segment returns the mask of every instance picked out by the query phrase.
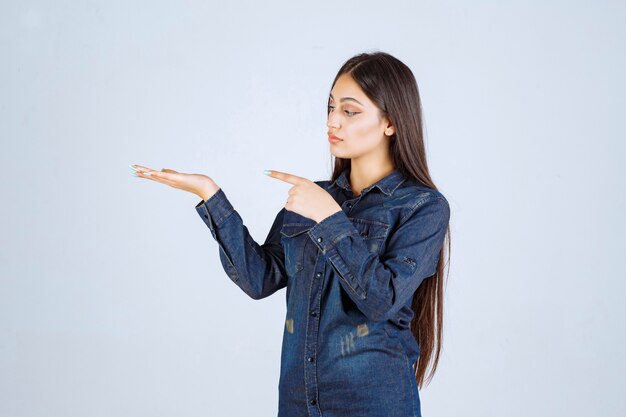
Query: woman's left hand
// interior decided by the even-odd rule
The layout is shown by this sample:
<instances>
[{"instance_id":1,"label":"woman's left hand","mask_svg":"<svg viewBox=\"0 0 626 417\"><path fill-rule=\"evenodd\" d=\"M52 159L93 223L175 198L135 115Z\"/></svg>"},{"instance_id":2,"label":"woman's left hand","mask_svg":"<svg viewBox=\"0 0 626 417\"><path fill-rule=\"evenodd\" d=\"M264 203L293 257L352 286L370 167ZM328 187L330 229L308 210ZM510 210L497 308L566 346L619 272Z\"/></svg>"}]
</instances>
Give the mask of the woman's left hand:
<instances>
[{"instance_id":1,"label":"woman's left hand","mask_svg":"<svg viewBox=\"0 0 626 417\"><path fill-rule=\"evenodd\" d=\"M284 207L289 210L308 218L312 219L318 223L324 219L337 212L343 210L329 193L314 182L302 177L278 171L271 170L268 176L282 180L293 185L288 192L289 196Z\"/></svg>"}]
</instances>

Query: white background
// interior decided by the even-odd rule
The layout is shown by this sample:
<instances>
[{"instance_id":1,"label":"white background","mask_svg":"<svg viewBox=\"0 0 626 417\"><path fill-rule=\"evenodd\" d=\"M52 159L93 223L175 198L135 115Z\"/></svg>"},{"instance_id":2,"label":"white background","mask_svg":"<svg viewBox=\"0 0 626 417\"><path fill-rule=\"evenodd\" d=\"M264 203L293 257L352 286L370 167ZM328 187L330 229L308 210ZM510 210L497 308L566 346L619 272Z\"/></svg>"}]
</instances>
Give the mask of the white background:
<instances>
[{"instance_id":1,"label":"white background","mask_svg":"<svg viewBox=\"0 0 626 417\"><path fill-rule=\"evenodd\" d=\"M325 123L327 99L333 77L343 62L358 52L383 50L405 62L415 73L423 102L428 162L434 181L451 204L452 253L446 297L444 349L435 379L421 391L423 416L625 416L624 303L625 159L625 3L600 1L468 2L296 2L118 1L0 1L0 199L0 416L273 416L277 413L279 362L285 310L285 290L257 302L247 297L225 274L218 259L218 246L195 210L197 196L131 175L129 163L208 174L222 187L256 240L262 243L277 212L282 208L290 185L262 175L262 169L277 169L316 180L328 179L332 169Z\"/></svg>"}]
</instances>

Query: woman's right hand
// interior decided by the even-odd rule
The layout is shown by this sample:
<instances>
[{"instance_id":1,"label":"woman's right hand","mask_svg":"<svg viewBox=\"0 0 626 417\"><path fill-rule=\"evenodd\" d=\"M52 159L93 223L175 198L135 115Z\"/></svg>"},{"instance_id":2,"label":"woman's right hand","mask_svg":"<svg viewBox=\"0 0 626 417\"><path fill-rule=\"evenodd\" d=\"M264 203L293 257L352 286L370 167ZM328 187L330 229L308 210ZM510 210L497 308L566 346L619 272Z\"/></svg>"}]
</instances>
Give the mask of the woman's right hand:
<instances>
[{"instance_id":1,"label":"woman's right hand","mask_svg":"<svg viewBox=\"0 0 626 417\"><path fill-rule=\"evenodd\" d=\"M129 166L136 171L135 175L138 177L152 180L179 189L190 192L196 195L206 201L218 191L220 187L208 176L201 174L190 174L180 173L174 170L168 169L164 169L160 171L153 170L147 167L134 164Z\"/></svg>"}]
</instances>

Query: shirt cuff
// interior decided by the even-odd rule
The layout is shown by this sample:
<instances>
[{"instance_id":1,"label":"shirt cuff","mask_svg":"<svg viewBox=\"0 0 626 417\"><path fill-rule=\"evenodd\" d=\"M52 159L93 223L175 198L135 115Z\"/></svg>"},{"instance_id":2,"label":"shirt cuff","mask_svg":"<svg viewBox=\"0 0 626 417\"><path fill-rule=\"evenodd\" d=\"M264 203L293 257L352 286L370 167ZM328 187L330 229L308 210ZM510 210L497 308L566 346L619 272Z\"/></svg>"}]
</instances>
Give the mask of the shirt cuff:
<instances>
[{"instance_id":1,"label":"shirt cuff","mask_svg":"<svg viewBox=\"0 0 626 417\"><path fill-rule=\"evenodd\" d=\"M203 220L212 231L217 227L224 223L229 216L235 212L234 208L226 196L223 190L221 188L206 201L202 200L195 206L197 213L201 216Z\"/></svg>"},{"instance_id":2,"label":"shirt cuff","mask_svg":"<svg viewBox=\"0 0 626 417\"><path fill-rule=\"evenodd\" d=\"M326 254L329 250L333 249L336 243L347 236L352 235L358 235L359 233L354 226L351 221L343 210L340 210L327 217L309 229L308 233L311 238L323 253Z\"/></svg>"}]
</instances>

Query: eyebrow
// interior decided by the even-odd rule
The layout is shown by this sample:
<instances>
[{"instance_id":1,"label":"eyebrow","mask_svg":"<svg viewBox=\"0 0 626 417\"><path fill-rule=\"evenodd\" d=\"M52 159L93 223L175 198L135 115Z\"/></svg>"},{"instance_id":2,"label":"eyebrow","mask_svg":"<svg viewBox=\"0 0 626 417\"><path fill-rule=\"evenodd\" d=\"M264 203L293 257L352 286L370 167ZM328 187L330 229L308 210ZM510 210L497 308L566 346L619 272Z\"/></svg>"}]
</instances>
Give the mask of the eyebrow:
<instances>
[{"instance_id":1,"label":"eyebrow","mask_svg":"<svg viewBox=\"0 0 626 417\"><path fill-rule=\"evenodd\" d=\"M364 107L365 107L363 104L354 98L350 97L344 97L339 100L340 102L349 101L353 101L359 104ZM330 96L334 101L334 98L332 94L330 94Z\"/></svg>"}]
</instances>

